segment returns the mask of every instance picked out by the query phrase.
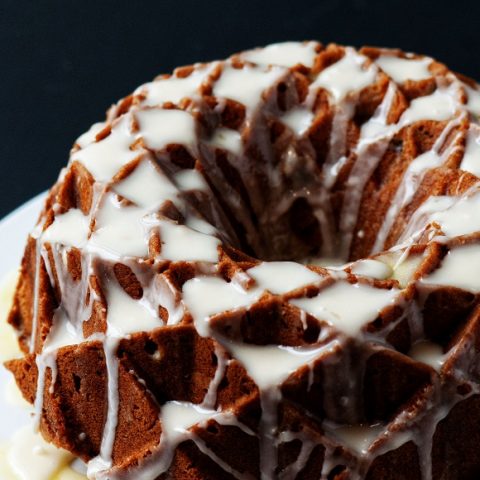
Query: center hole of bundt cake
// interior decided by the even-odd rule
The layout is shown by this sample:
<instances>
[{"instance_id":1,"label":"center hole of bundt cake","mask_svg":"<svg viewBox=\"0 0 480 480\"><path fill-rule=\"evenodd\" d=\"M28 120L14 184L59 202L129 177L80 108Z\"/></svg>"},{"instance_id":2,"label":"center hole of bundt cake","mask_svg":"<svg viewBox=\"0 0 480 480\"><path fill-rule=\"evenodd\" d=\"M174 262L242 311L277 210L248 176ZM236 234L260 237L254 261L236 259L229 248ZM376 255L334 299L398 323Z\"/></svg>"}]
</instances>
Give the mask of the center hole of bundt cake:
<instances>
[{"instance_id":1,"label":"center hole of bundt cake","mask_svg":"<svg viewBox=\"0 0 480 480\"><path fill-rule=\"evenodd\" d=\"M333 220L329 223L325 222L323 225L315 214L313 209L307 198L301 197L294 200L286 216L289 228L287 236L287 244L290 246L283 250L281 243L278 251L272 250L274 256L278 255L274 260L291 260L303 263L312 263L325 266L330 265L338 265L346 263L349 259L347 253L342 252L341 243L335 232L336 227Z\"/></svg>"},{"instance_id":2,"label":"center hole of bundt cake","mask_svg":"<svg viewBox=\"0 0 480 480\"><path fill-rule=\"evenodd\" d=\"M238 239L229 239L229 243L234 247L241 250L245 253L264 261L294 261L305 264L312 263L325 266L330 265L339 265L351 260L348 249L342 249L341 237L337 232L336 220L322 211L323 218L319 219L318 208L316 212L307 197L288 198L289 206L282 214L278 215L274 204L265 204L265 211L259 215L252 214L248 222L242 222L242 216L229 215Z\"/></svg>"},{"instance_id":3,"label":"center hole of bundt cake","mask_svg":"<svg viewBox=\"0 0 480 480\"><path fill-rule=\"evenodd\" d=\"M231 158L216 151L213 164L203 170L214 198L211 204L207 197L199 202L199 197L192 198L192 205L195 210L200 206L201 212L216 228L223 242L261 260L268 261L292 261L325 265L337 265L364 258L372 252L375 242L371 234L373 229L366 227L375 209L371 202L365 203L362 194L364 188L361 182L353 181L348 183L348 175L336 184L332 179L337 177L339 166L345 163L346 156L330 159L327 168L318 163L310 148L295 148L295 140L286 137L282 152L272 160L269 149L260 147L271 141L271 132L258 120L254 131L241 156Z\"/></svg>"}]
</instances>

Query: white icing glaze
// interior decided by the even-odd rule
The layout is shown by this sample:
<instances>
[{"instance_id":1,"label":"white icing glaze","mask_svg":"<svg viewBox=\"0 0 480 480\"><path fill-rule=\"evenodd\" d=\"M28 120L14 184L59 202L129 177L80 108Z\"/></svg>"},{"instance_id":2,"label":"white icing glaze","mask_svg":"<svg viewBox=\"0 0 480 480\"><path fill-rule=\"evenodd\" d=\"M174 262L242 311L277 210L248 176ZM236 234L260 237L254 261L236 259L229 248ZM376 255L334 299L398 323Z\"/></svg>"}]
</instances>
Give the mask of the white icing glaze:
<instances>
[{"instance_id":1,"label":"white icing glaze","mask_svg":"<svg viewBox=\"0 0 480 480\"><path fill-rule=\"evenodd\" d=\"M409 165L408 172L412 174L412 176L416 176L420 173L428 169L433 168L439 165L439 156L436 151L431 150L420 155ZM412 194L407 196L411 199Z\"/></svg>"},{"instance_id":2,"label":"white icing glaze","mask_svg":"<svg viewBox=\"0 0 480 480\"><path fill-rule=\"evenodd\" d=\"M215 84L213 92L215 96L231 99L246 105L247 111L254 109L260 101L263 92L274 85L286 72L285 68L273 67L268 70L258 67L246 67L242 69L237 69L226 65L219 80Z\"/></svg>"},{"instance_id":3,"label":"white icing glaze","mask_svg":"<svg viewBox=\"0 0 480 480\"><path fill-rule=\"evenodd\" d=\"M310 127L314 116L311 111L303 107L298 107L292 109L286 113L281 117L281 121L291 129L294 131L297 136L302 136Z\"/></svg>"},{"instance_id":4,"label":"white icing glaze","mask_svg":"<svg viewBox=\"0 0 480 480\"><path fill-rule=\"evenodd\" d=\"M166 200L176 198L177 190L167 177L155 167L149 159L144 159L130 175L120 182L114 185L115 192L135 203L140 207L148 209L161 205Z\"/></svg>"},{"instance_id":5,"label":"white icing glaze","mask_svg":"<svg viewBox=\"0 0 480 480\"><path fill-rule=\"evenodd\" d=\"M464 156L460 168L473 174L480 177L480 128L475 126L471 126L468 133L467 138Z\"/></svg>"},{"instance_id":6,"label":"white icing glaze","mask_svg":"<svg viewBox=\"0 0 480 480\"><path fill-rule=\"evenodd\" d=\"M397 280L402 288L406 286L411 281L413 276L421 262L423 258L423 254L412 254L406 246L405 248L392 251L379 255L376 259L387 265L391 270L391 274L390 279Z\"/></svg>"},{"instance_id":7,"label":"white icing glaze","mask_svg":"<svg viewBox=\"0 0 480 480\"><path fill-rule=\"evenodd\" d=\"M56 309L52 322L52 327L46 340L42 353L49 354L55 353L60 348L71 345L77 345L83 341L83 336L72 323L64 310L62 306Z\"/></svg>"},{"instance_id":8,"label":"white icing glaze","mask_svg":"<svg viewBox=\"0 0 480 480\"><path fill-rule=\"evenodd\" d=\"M429 275L421 280L422 283L430 285L436 285L451 286L455 287L476 293L480 292L480 277L478 274L480 267L480 245L474 244L457 247L450 250L441 263L440 266Z\"/></svg>"},{"instance_id":9,"label":"white icing glaze","mask_svg":"<svg viewBox=\"0 0 480 480\"><path fill-rule=\"evenodd\" d=\"M425 79L432 76L428 68L432 61L433 60L427 57L419 59L401 58L389 55L382 55L375 60L375 63L394 80L399 83L403 83L407 80L412 80L416 81Z\"/></svg>"},{"instance_id":10,"label":"white icing glaze","mask_svg":"<svg viewBox=\"0 0 480 480\"><path fill-rule=\"evenodd\" d=\"M38 432L39 430L41 418L43 410L46 385L47 385L46 377L47 369L49 369L51 373L51 383L48 392L53 394L57 368L56 359L56 350L54 350L38 356L34 359L37 366L38 374L36 390L36 394L34 402L34 413L33 417L34 423L34 432Z\"/></svg>"},{"instance_id":11,"label":"white icing glaze","mask_svg":"<svg viewBox=\"0 0 480 480\"><path fill-rule=\"evenodd\" d=\"M81 210L77 209L69 209L66 213L56 216L53 223L46 229L42 236L43 242L59 243L63 245L76 247L80 248L84 246L87 241L89 230L89 218L83 214Z\"/></svg>"},{"instance_id":12,"label":"white icing glaze","mask_svg":"<svg viewBox=\"0 0 480 480\"><path fill-rule=\"evenodd\" d=\"M133 141L130 130L128 117L124 117L113 127L110 135L97 142L89 144L84 148L74 153L72 157L72 161L78 161L84 165L94 177L97 181L105 181L109 180L125 165L140 155L142 151L134 150L130 150L130 146Z\"/></svg>"},{"instance_id":13,"label":"white icing glaze","mask_svg":"<svg viewBox=\"0 0 480 480\"><path fill-rule=\"evenodd\" d=\"M200 335L204 336L208 336L208 318L216 314L237 309L251 305L254 301L258 299L261 293L258 289L252 289L247 291L238 286L233 282L228 283L222 279L214 277L196 277L186 282L183 287L183 301L186 306L194 318L196 327Z\"/></svg>"},{"instance_id":14,"label":"white icing glaze","mask_svg":"<svg viewBox=\"0 0 480 480\"><path fill-rule=\"evenodd\" d=\"M135 116L139 125L139 129L138 136L142 138L148 148L155 150L160 150L171 144L181 144L193 148L196 140L195 131L195 122L192 116L187 112L180 110L166 110L155 108L137 112Z\"/></svg>"},{"instance_id":15,"label":"white icing glaze","mask_svg":"<svg viewBox=\"0 0 480 480\"><path fill-rule=\"evenodd\" d=\"M284 42L269 45L266 47L248 51L242 54L242 58L254 63L268 65L278 65L288 67L292 67L298 64L302 64L312 68L316 54L316 49L318 45L316 42Z\"/></svg>"},{"instance_id":16,"label":"white icing glaze","mask_svg":"<svg viewBox=\"0 0 480 480\"><path fill-rule=\"evenodd\" d=\"M220 244L220 240L216 237L193 230L186 226L177 224L167 221L160 221L160 234L162 245L160 254L162 258L175 261L195 261L214 262L218 261L218 252L217 248Z\"/></svg>"},{"instance_id":17,"label":"white icing glaze","mask_svg":"<svg viewBox=\"0 0 480 480\"><path fill-rule=\"evenodd\" d=\"M91 237L90 244L92 248L119 255L142 257L146 256L148 252L148 239L146 235L146 227L143 221L145 214L143 209L133 206L122 207L116 202L114 197L110 195L105 198L97 215L96 220L95 229Z\"/></svg>"},{"instance_id":18,"label":"white icing glaze","mask_svg":"<svg viewBox=\"0 0 480 480\"><path fill-rule=\"evenodd\" d=\"M175 442L175 437L183 436L188 429L194 425L212 417L216 412L202 408L201 406L186 402L170 401L161 406L162 431L162 435L168 437L169 441Z\"/></svg>"},{"instance_id":19,"label":"white icing glaze","mask_svg":"<svg viewBox=\"0 0 480 480\"><path fill-rule=\"evenodd\" d=\"M182 191L193 190L199 190L206 191L208 190L208 186L204 178L201 173L196 170L192 169L185 170L178 171L174 176L174 180L176 184Z\"/></svg>"},{"instance_id":20,"label":"white icing glaze","mask_svg":"<svg viewBox=\"0 0 480 480\"><path fill-rule=\"evenodd\" d=\"M467 106L471 112L478 116L480 116L480 92L478 88L474 89L464 84L463 86L467 92L468 98Z\"/></svg>"},{"instance_id":21,"label":"white icing glaze","mask_svg":"<svg viewBox=\"0 0 480 480\"><path fill-rule=\"evenodd\" d=\"M395 263L394 268L394 273L392 279L398 280L401 286L401 287L405 287L412 279L413 275L423 259L422 255L415 255L409 254L402 259L401 257L398 262Z\"/></svg>"},{"instance_id":22,"label":"white icing glaze","mask_svg":"<svg viewBox=\"0 0 480 480\"><path fill-rule=\"evenodd\" d=\"M480 191L470 195L465 195L448 208L444 210L434 212L430 217L430 221L438 223L442 229L443 233L449 237L459 236L472 233L480 230L480 215L478 214L480 210Z\"/></svg>"},{"instance_id":23,"label":"white icing glaze","mask_svg":"<svg viewBox=\"0 0 480 480\"><path fill-rule=\"evenodd\" d=\"M408 243L413 241L417 235L423 231L425 223L427 224L432 214L448 209L455 203L455 198L444 196L439 196L437 197L429 197L416 211L410 220L399 240L401 242Z\"/></svg>"},{"instance_id":24,"label":"white icing glaze","mask_svg":"<svg viewBox=\"0 0 480 480\"><path fill-rule=\"evenodd\" d=\"M400 122L403 124L410 124L422 120L431 120L442 121L451 118L456 112L458 105L456 100L449 89L438 88L433 94L417 98L412 101L409 108L403 113Z\"/></svg>"},{"instance_id":25,"label":"white icing glaze","mask_svg":"<svg viewBox=\"0 0 480 480\"><path fill-rule=\"evenodd\" d=\"M92 125L88 131L83 134L75 140L75 145L77 145L82 148L83 148L95 141L97 134L101 132L106 126L104 122L99 122Z\"/></svg>"},{"instance_id":26,"label":"white icing glaze","mask_svg":"<svg viewBox=\"0 0 480 480\"><path fill-rule=\"evenodd\" d=\"M181 77L173 76L166 78L161 78L146 84L138 88L135 93L146 95L142 103L148 106L156 106L166 102L170 102L178 104L183 98L190 97L194 97L197 93L198 88L207 77L211 70L208 68L193 71L188 77Z\"/></svg>"},{"instance_id":27,"label":"white icing glaze","mask_svg":"<svg viewBox=\"0 0 480 480\"><path fill-rule=\"evenodd\" d=\"M325 347L315 348L298 348L273 345L261 345L263 346L235 343L225 343L225 347L232 353L233 357L239 360L244 366L251 377L261 390L276 387L285 381L289 375L296 371L299 367L307 364L319 356L321 352L325 350Z\"/></svg>"},{"instance_id":28,"label":"white icing glaze","mask_svg":"<svg viewBox=\"0 0 480 480\"><path fill-rule=\"evenodd\" d=\"M123 289L114 278L108 284L106 293L108 308L107 314L108 332L109 335L122 338L131 333L142 331L150 331L162 326L162 322L154 311L141 301L133 300Z\"/></svg>"},{"instance_id":29,"label":"white icing glaze","mask_svg":"<svg viewBox=\"0 0 480 480\"><path fill-rule=\"evenodd\" d=\"M258 286L275 294L282 294L300 287L319 281L322 277L316 273L300 264L293 262L262 262L262 263L248 270L247 274L257 282Z\"/></svg>"},{"instance_id":30,"label":"white icing glaze","mask_svg":"<svg viewBox=\"0 0 480 480\"><path fill-rule=\"evenodd\" d=\"M108 383L107 388L107 416L103 431L100 451L99 455L91 460L87 466L87 474L88 478L96 478L95 476L100 473L111 468L113 463L112 456L118 420L119 405L118 362L116 355L117 348L119 343L118 338L107 336L104 341L104 350ZM109 325L107 330L112 330Z\"/></svg>"},{"instance_id":31,"label":"white icing glaze","mask_svg":"<svg viewBox=\"0 0 480 480\"><path fill-rule=\"evenodd\" d=\"M189 228L198 232L211 236L217 234L217 229L209 223L201 219L192 216L187 219L186 224Z\"/></svg>"},{"instance_id":32,"label":"white icing glaze","mask_svg":"<svg viewBox=\"0 0 480 480\"><path fill-rule=\"evenodd\" d=\"M72 463L71 465L71 469L72 471L77 473L83 477L80 478L86 478L87 470L87 466L84 462L79 459L75 459ZM76 478L80 476L75 477ZM62 479L57 479L60 480Z\"/></svg>"},{"instance_id":33,"label":"white icing glaze","mask_svg":"<svg viewBox=\"0 0 480 480\"><path fill-rule=\"evenodd\" d=\"M25 427L15 434L10 448L7 454L8 462L13 473L17 476L18 480L51 480L54 475L71 462L73 455L50 444L44 441L40 435L33 433L31 427Z\"/></svg>"},{"instance_id":34,"label":"white icing glaze","mask_svg":"<svg viewBox=\"0 0 480 480\"><path fill-rule=\"evenodd\" d=\"M391 277L393 273L393 269L388 265L380 261L376 260L369 259L365 259L354 263L351 268L352 273L356 275L365 276L381 280L387 279Z\"/></svg>"},{"instance_id":35,"label":"white icing glaze","mask_svg":"<svg viewBox=\"0 0 480 480\"><path fill-rule=\"evenodd\" d=\"M242 143L241 136L236 130L225 128L217 128L214 133L209 142L213 146L229 151L236 154L241 154L242 147Z\"/></svg>"},{"instance_id":36,"label":"white icing glaze","mask_svg":"<svg viewBox=\"0 0 480 480\"><path fill-rule=\"evenodd\" d=\"M360 55L350 48L346 48L345 56L337 62L323 70L314 81L309 88L314 89L321 87L327 89L333 96L336 101L340 101L351 92L358 91L364 88L373 82L377 73L377 69L372 65L363 67L367 60L364 56Z\"/></svg>"},{"instance_id":37,"label":"white icing glaze","mask_svg":"<svg viewBox=\"0 0 480 480\"><path fill-rule=\"evenodd\" d=\"M374 288L368 285L360 284L351 284L343 281L339 281L321 291L316 297L303 299L295 299L290 302L321 320L325 320L336 328L351 336L356 336L364 325L376 319L381 310L394 303L400 293L394 289L389 290Z\"/></svg>"}]
</instances>

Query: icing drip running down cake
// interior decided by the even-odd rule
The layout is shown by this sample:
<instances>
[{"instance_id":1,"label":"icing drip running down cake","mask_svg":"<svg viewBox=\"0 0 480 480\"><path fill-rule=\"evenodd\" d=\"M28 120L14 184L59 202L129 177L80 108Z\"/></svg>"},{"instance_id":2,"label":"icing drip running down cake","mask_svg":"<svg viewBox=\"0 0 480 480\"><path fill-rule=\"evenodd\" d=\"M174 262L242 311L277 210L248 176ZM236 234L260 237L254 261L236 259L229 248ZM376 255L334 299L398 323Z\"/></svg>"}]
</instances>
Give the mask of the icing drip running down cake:
<instances>
[{"instance_id":1,"label":"icing drip running down cake","mask_svg":"<svg viewBox=\"0 0 480 480\"><path fill-rule=\"evenodd\" d=\"M47 441L70 451L88 463L89 479L330 479L476 479L480 474L480 315L480 184L480 91L476 83L432 59L395 50L288 42L240 53L222 61L184 67L144 85L109 109L106 121L95 125L73 144L70 161L51 190L39 220L28 239L10 320L17 333L24 358L6 362L25 398L35 406L35 425Z\"/></svg>"}]
</instances>

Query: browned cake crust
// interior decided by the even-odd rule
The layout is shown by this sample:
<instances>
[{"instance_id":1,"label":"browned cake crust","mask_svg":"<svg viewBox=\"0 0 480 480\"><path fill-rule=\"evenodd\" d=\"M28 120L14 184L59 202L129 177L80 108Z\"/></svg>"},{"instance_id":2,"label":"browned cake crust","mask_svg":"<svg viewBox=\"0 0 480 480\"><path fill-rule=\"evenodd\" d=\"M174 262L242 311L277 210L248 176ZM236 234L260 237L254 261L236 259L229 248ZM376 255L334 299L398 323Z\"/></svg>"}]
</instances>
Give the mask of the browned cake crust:
<instances>
[{"instance_id":1,"label":"browned cake crust","mask_svg":"<svg viewBox=\"0 0 480 480\"><path fill-rule=\"evenodd\" d=\"M118 362L118 414L108 473L97 471L91 478L140 478L141 469L159 460L159 446L162 436L162 406L173 401L205 406L206 396L215 390L210 410L233 416L235 420L213 417L188 427L188 434L172 448L171 461L156 479L210 479L447 480L480 478L479 294L450 284L430 286L420 281L437 270L451 250L479 242L478 234L442 236L441 225L416 223L421 207L432 196L459 198L475 189L478 178L461 167L468 139L477 118L466 108L475 82L456 75L435 60L428 63L429 78L398 81L381 68L378 56L421 61L424 57L369 47L354 52L337 45L307 44L314 50L311 66L299 61L264 89L254 109L233 99L217 97L215 89L227 68L247 69L256 64L241 53L226 61L176 69L172 78L187 78L209 68L195 95L164 103L162 109L189 112L195 120L198 145L194 153L182 143L169 143L160 149L152 148L141 134L128 148L144 150L156 167L169 178L185 170L197 170L205 181L206 189L181 191L187 210L215 227L219 239L217 273L225 282L245 281L247 290L257 285L247 272L265 260L295 260L336 254L351 262L366 257L396 264L402 254L411 264L406 280L394 275L383 279L360 275L350 263L337 271L311 264L307 267L322 280L278 295L267 290L252 304L211 316L208 336L198 331L195 314L185 307L178 321L173 322L171 304L182 305L185 284L206 271L205 263L165 258L165 239L157 228L149 231L147 255L140 259L86 254L84 246L44 240L44 235L60 216L75 208L90 219L90 233L99 228L100 220L94 216L101 197L135 172L144 158L140 155L119 168L105 190L77 153L89 147L79 142L74 145L70 163L51 190L35 231L28 239L9 323L17 330L24 357L6 362L25 398L39 409L39 430L47 440L74 453L87 462L100 456L111 404L105 335L108 331L108 285L116 281L133 301L149 298L162 325L152 330L129 333L118 340L114 354ZM389 292L399 290L402 299L384 307L363 325L358 335L346 335L325 318L304 312L294 300L311 298L339 282ZM265 432L266 395L244 363L224 345L238 344L328 349L283 379L279 388L280 398L272 407L276 420L274 433ZM352 54L363 57L362 71L379 67L371 81L349 93L350 114L340 121L342 99L334 103L331 91L321 83L310 102L312 114L308 126L297 135L284 119L285 113L306 103L320 74ZM362 129L381 109L390 94L384 125L399 125L416 100L453 87L457 101L467 113L443 119L418 119L405 123L386 138L361 149ZM81 341L60 346L53 359L44 355L57 311L75 300L80 306L67 312L81 312ZM151 90L141 88L112 107L93 141L101 143L124 116L154 107L146 106ZM399 204L399 192L408 180L414 160L436 148L440 162L416 176L411 196ZM441 367L435 368L410 353L422 341L440 346L444 355ZM242 145L241 155L211 142L217 129L237 131ZM343 437L344 427L358 426L374 436L364 450L355 448ZM185 212L168 199L157 208L159 216L180 225L186 222ZM405 244L418 225L425 232ZM117 193L119 203L128 207L133 201ZM268 453L276 463L269 471L264 459ZM335 175L328 185L326 171L334 167ZM354 176L365 177L364 185L351 183ZM351 228L345 219L353 212L355 219ZM142 132L142 125L133 123L132 132Z\"/></svg>"}]
</instances>

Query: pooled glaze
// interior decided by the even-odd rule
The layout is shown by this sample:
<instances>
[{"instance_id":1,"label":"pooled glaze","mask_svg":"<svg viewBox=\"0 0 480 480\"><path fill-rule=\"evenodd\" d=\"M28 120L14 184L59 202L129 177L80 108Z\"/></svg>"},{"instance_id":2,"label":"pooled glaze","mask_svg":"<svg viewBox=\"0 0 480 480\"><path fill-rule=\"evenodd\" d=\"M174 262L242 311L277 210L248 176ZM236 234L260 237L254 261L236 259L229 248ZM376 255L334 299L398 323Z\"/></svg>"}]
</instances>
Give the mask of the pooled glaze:
<instances>
[{"instance_id":1,"label":"pooled glaze","mask_svg":"<svg viewBox=\"0 0 480 480\"><path fill-rule=\"evenodd\" d=\"M7 460L15 475L22 480L50 480L62 469L72 461L73 456L65 451L61 451L53 445L47 443L38 435L34 434L28 426L14 434L11 446L7 453ZM25 460L25 455L30 459L27 463Z\"/></svg>"},{"instance_id":2,"label":"pooled glaze","mask_svg":"<svg viewBox=\"0 0 480 480\"><path fill-rule=\"evenodd\" d=\"M29 426L12 433L9 441L0 445L0 479L5 480L81 480L87 478L74 472L69 466L73 456L64 450L59 449L44 441L38 433L33 433L33 427ZM6 328L6 318L11 305L17 278L17 272L13 272L2 279L0 287L0 324L1 356L6 355L1 360L20 354L16 340L10 328ZM30 410L31 406L21 395L13 379L8 384L4 385L6 400L14 409Z\"/></svg>"}]
</instances>

